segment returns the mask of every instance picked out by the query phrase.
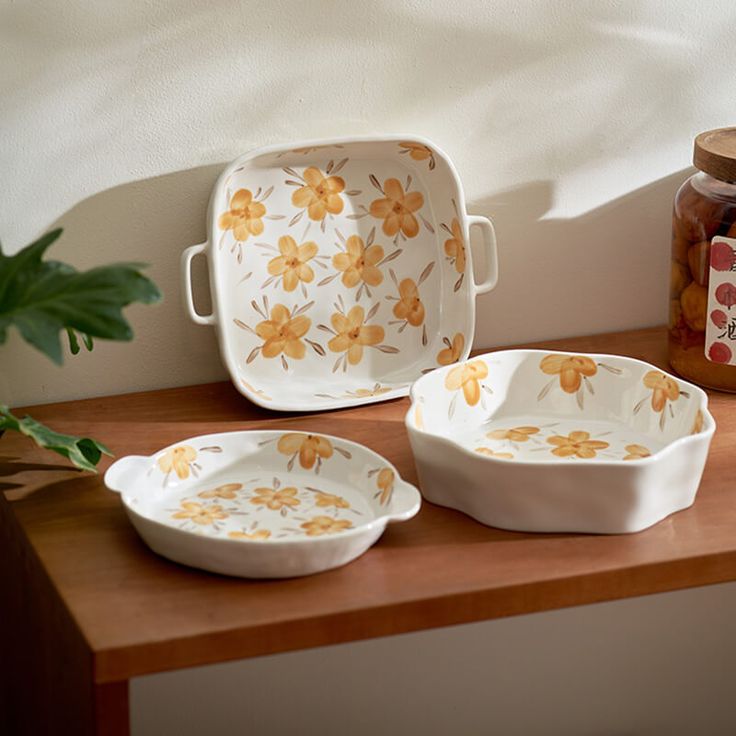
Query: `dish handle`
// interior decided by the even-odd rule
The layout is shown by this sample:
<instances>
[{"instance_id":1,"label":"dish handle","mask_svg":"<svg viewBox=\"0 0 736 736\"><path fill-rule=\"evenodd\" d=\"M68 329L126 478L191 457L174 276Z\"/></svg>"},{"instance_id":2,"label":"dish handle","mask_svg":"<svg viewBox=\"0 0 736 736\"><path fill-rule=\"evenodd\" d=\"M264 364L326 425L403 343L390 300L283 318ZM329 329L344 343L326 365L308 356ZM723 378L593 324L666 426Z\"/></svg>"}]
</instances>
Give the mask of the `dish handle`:
<instances>
[{"instance_id":1,"label":"dish handle","mask_svg":"<svg viewBox=\"0 0 736 736\"><path fill-rule=\"evenodd\" d=\"M119 459L112 464L107 470L104 476L104 483L109 490L119 493L122 493L130 490L139 474L151 461L151 457L131 455Z\"/></svg>"},{"instance_id":2,"label":"dish handle","mask_svg":"<svg viewBox=\"0 0 736 736\"><path fill-rule=\"evenodd\" d=\"M191 278L191 262L194 256L204 253L207 247L208 243L204 243L191 246L185 249L181 257L182 289L184 297L185 305L190 317L195 323L203 325L214 325L216 321L214 313L209 315L201 315L195 311Z\"/></svg>"},{"instance_id":3,"label":"dish handle","mask_svg":"<svg viewBox=\"0 0 736 736\"><path fill-rule=\"evenodd\" d=\"M390 504L390 512L388 515L388 523L405 521L416 515L421 505L421 496L418 490L410 484L402 481L397 481L394 487L393 493Z\"/></svg>"},{"instance_id":4,"label":"dish handle","mask_svg":"<svg viewBox=\"0 0 736 736\"><path fill-rule=\"evenodd\" d=\"M498 257L495 230L490 219L484 216L468 215L469 227L478 226L482 232L484 246L486 253L487 276L483 282L474 284L476 294L483 294L489 292L496 286L498 279Z\"/></svg>"}]
</instances>

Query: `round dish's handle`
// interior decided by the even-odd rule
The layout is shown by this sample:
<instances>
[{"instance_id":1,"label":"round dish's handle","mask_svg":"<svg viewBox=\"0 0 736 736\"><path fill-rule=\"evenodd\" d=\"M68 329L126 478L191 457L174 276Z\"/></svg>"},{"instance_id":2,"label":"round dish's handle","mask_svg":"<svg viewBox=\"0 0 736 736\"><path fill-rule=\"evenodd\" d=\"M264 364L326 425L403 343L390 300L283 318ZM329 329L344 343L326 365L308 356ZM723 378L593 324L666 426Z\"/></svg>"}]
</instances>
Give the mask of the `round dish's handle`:
<instances>
[{"instance_id":1,"label":"round dish's handle","mask_svg":"<svg viewBox=\"0 0 736 736\"><path fill-rule=\"evenodd\" d=\"M196 312L194 304L191 277L191 262L194 256L204 253L209 243L205 243L194 245L185 249L181 258L182 280L182 290L184 295L185 305L190 317L195 323L203 325L213 325L216 321L214 313L209 315L201 315Z\"/></svg>"},{"instance_id":2,"label":"round dish's handle","mask_svg":"<svg viewBox=\"0 0 736 736\"><path fill-rule=\"evenodd\" d=\"M481 228L486 253L487 273L486 279L481 283L474 283L476 294L483 294L488 292L496 286L498 279L498 257L495 231L492 223L490 219L484 216L468 215L469 227L476 226Z\"/></svg>"},{"instance_id":3,"label":"round dish's handle","mask_svg":"<svg viewBox=\"0 0 736 736\"><path fill-rule=\"evenodd\" d=\"M388 523L405 521L416 515L421 505L421 496L418 490L410 484L400 480L395 483L392 498L390 504L390 513L388 516Z\"/></svg>"},{"instance_id":4,"label":"round dish's handle","mask_svg":"<svg viewBox=\"0 0 736 736\"><path fill-rule=\"evenodd\" d=\"M150 461L150 457L130 455L119 459L112 464L107 470L104 476L104 482L108 489L120 493L129 490L138 473L141 472Z\"/></svg>"}]
</instances>

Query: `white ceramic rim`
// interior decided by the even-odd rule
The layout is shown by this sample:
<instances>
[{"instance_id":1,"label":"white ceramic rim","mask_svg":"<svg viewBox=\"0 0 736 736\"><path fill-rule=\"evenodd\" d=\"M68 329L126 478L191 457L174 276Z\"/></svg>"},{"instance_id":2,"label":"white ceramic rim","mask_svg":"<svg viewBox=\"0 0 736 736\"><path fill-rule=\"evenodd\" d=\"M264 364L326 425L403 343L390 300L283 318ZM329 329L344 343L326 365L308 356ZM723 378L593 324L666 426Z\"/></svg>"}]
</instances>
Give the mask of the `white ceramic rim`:
<instances>
[{"instance_id":1,"label":"white ceramic rim","mask_svg":"<svg viewBox=\"0 0 736 736\"><path fill-rule=\"evenodd\" d=\"M675 380L699 397L701 402L700 409L703 415L704 427L699 432L676 439L646 457L629 461L617 460L597 460L593 463L587 463L585 467L616 467L649 464L659 461L675 448L685 444L697 441L700 437L705 436L710 440L715 431L716 425L714 418L708 409L708 395L703 389L655 365L639 359L626 356L602 353L575 352L559 350L529 349L500 350L474 355L471 359L487 359L494 356L516 354L535 355L560 354L585 356L598 359L617 359L658 371ZM502 463L520 466L560 467L562 463L558 460L541 460L530 463L523 460L513 460L489 456L475 452L441 435L414 426L413 421L414 410L418 402L417 397L418 389L423 381L436 372L447 372L466 361L459 361L451 365L438 368L415 381L411 386L410 393L411 404L405 416L404 423L409 433L420 433L434 438L476 460L488 463Z\"/></svg>"},{"instance_id":2,"label":"white ceramic rim","mask_svg":"<svg viewBox=\"0 0 736 736\"><path fill-rule=\"evenodd\" d=\"M394 465L378 453L362 444L336 436L307 430L286 428L282 430L239 430L195 436L183 439L158 450L150 455L132 456L124 456L110 465L102 478L106 486L110 491L119 495L127 513L135 517L192 539L201 539L210 542L225 542L235 545L256 545L260 548L276 545L330 544L338 540L358 536L381 525L385 526L389 523L407 521L417 514L422 504L421 494L417 488L403 479ZM332 536L291 539L270 539L266 541L247 539L236 539L201 536L163 523L140 513L126 501L126 491L116 491L107 484L107 476L116 464L128 457L137 457L152 461L155 456L181 444L209 440L225 435L230 436L238 434L259 435L282 435L290 431L315 435L347 445L384 463L394 472L396 479L391 502L398 491L410 495L415 494L414 503L410 505L410 510L395 514L387 513Z\"/></svg>"},{"instance_id":3,"label":"white ceramic rim","mask_svg":"<svg viewBox=\"0 0 736 736\"><path fill-rule=\"evenodd\" d=\"M219 259L210 256L212 244L215 240L216 218L213 208L213 203L227 178L240 166L256 157L302 148L324 147L352 143L381 143L409 141L428 146L447 166L458 192L458 213L462 221L463 233L467 233L466 261L471 283L467 289L465 306L468 316L468 334L470 338L466 343L461 360L466 360L471 351L476 319L475 301L478 295L475 279L472 251L470 244L470 225L464 190L457 169L447 154L433 142L422 136L411 134L384 134L380 135L348 136L274 144L253 149L228 164L216 181L210 197L207 213L207 239L203 250L208 262L210 295L213 319L221 354L235 388L250 401L263 408L278 411L293 411L308 412L316 409L307 405L301 408L281 403L275 399L266 402L242 385L240 372L223 328L223 309L216 286ZM358 402L353 399L336 399L326 404L322 400L316 408L321 411L377 403L407 396L410 390L410 385L377 396L367 397Z\"/></svg>"}]
</instances>

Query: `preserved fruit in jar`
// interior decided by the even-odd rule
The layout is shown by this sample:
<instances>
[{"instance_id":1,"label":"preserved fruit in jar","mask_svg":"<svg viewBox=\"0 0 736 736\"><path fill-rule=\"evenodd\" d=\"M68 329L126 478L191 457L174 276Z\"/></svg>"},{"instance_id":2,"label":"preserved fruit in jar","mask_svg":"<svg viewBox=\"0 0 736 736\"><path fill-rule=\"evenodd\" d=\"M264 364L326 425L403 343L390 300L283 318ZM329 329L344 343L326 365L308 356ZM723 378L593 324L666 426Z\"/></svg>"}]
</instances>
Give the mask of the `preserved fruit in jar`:
<instances>
[{"instance_id":1,"label":"preserved fruit in jar","mask_svg":"<svg viewBox=\"0 0 736 736\"><path fill-rule=\"evenodd\" d=\"M699 171L683 183L675 197L672 221L672 243L670 277L669 342L669 358L672 368L683 377L707 387L736 392L736 128L726 128L703 133L696 138L693 161Z\"/></svg>"}]
</instances>

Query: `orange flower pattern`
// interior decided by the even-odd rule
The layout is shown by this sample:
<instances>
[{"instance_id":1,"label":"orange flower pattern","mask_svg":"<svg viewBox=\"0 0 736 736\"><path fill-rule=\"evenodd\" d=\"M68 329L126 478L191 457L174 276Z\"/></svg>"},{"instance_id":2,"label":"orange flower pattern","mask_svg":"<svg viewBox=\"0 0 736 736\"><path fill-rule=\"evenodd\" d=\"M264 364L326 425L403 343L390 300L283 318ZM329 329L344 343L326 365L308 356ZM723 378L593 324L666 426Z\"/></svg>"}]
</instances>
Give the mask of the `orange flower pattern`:
<instances>
[{"instance_id":1,"label":"orange flower pattern","mask_svg":"<svg viewBox=\"0 0 736 736\"><path fill-rule=\"evenodd\" d=\"M446 348L440 351L437 356L437 363L440 365L450 365L459 361L463 353L465 341L464 336L460 333L456 333L451 342L446 337L445 340Z\"/></svg>"},{"instance_id":2,"label":"orange flower pattern","mask_svg":"<svg viewBox=\"0 0 736 736\"><path fill-rule=\"evenodd\" d=\"M201 498L207 499L216 498L231 500L237 498L238 492L244 487L239 483L227 483L219 486L209 491L203 491L197 494Z\"/></svg>"},{"instance_id":3,"label":"orange flower pattern","mask_svg":"<svg viewBox=\"0 0 736 736\"><path fill-rule=\"evenodd\" d=\"M262 355L267 358L274 358L283 353L289 357L296 359L302 359L307 351L301 339L308 331L311 325L310 319L303 315L292 318L288 308L282 304L277 304L271 309L270 320L261 321L256 327L256 334L265 341L262 346Z\"/></svg>"},{"instance_id":4,"label":"orange flower pattern","mask_svg":"<svg viewBox=\"0 0 736 736\"><path fill-rule=\"evenodd\" d=\"M691 430L691 434L696 434L702 431L704 426L704 416L701 410L698 409L695 415L692 428Z\"/></svg>"},{"instance_id":5,"label":"orange flower pattern","mask_svg":"<svg viewBox=\"0 0 736 736\"><path fill-rule=\"evenodd\" d=\"M195 502L180 501L181 510L171 516L175 519L184 519L200 525L209 525L218 520L222 520L228 518L228 514L224 512L220 505L211 505L209 506Z\"/></svg>"},{"instance_id":6,"label":"orange flower pattern","mask_svg":"<svg viewBox=\"0 0 736 736\"><path fill-rule=\"evenodd\" d=\"M346 240L346 252L333 255L332 263L336 270L342 272L342 282L346 287L351 288L363 282L369 286L378 286L383 280L383 275L377 265L383 259L384 251L380 245L372 245L366 248L362 238L354 234Z\"/></svg>"},{"instance_id":7,"label":"orange flower pattern","mask_svg":"<svg viewBox=\"0 0 736 736\"><path fill-rule=\"evenodd\" d=\"M457 367L449 371L445 379L445 388L451 391L455 391L462 388L466 403L470 406L475 406L479 402L481 394L480 381L488 376L488 366L481 360L476 360Z\"/></svg>"},{"instance_id":8,"label":"orange flower pattern","mask_svg":"<svg viewBox=\"0 0 736 736\"><path fill-rule=\"evenodd\" d=\"M278 511L282 509L293 508L299 505L300 501L297 497L297 489L294 487L287 487L279 489L262 487L254 489L254 496L250 498L250 503L254 505L260 505L272 510Z\"/></svg>"},{"instance_id":9,"label":"orange flower pattern","mask_svg":"<svg viewBox=\"0 0 736 736\"><path fill-rule=\"evenodd\" d=\"M452 238L445 241L444 245L445 253L452 261L456 271L460 274L464 274L466 262L466 254L464 236L459 222L457 218L453 218L451 225Z\"/></svg>"},{"instance_id":10,"label":"orange flower pattern","mask_svg":"<svg viewBox=\"0 0 736 736\"><path fill-rule=\"evenodd\" d=\"M301 467L312 470L316 462L333 457L333 445L327 438L316 435L301 433L288 433L281 436L277 445L278 451L285 455L292 456L298 454Z\"/></svg>"},{"instance_id":11,"label":"orange flower pattern","mask_svg":"<svg viewBox=\"0 0 736 736\"><path fill-rule=\"evenodd\" d=\"M576 356L561 354L551 354L544 357L540 363L540 368L546 375L559 375L560 387L567 393L574 394L580 389L583 377L590 377L597 373L596 363L587 356Z\"/></svg>"},{"instance_id":12,"label":"orange flower pattern","mask_svg":"<svg viewBox=\"0 0 736 736\"><path fill-rule=\"evenodd\" d=\"M347 520L342 520L334 519L328 516L316 516L300 525L306 532L307 536L319 536L337 533L352 528L352 523Z\"/></svg>"},{"instance_id":13,"label":"orange flower pattern","mask_svg":"<svg viewBox=\"0 0 736 736\"><path fill-rule=\"evenodd\" d=\"M383 468L378 474L376 483L380 493L379 498L379 504L384 505L390 501L393 491L395 479L395 474L393 470L389 468Z\"/></svg>"},{"instance_id":14,"label":"orange flower pattern","mask_svg":"<svg viewBox=\"0 0 736 736\"><path fill-rule=\"evenodd\" d=\"M408 153L413 160L420 161L429 160L429 169L433 170L436 165L432 149L426 145L415 142L408 141L406 142L400 142L401 153Z\"/></svg>"},{"instance_id":15,"label":"orange flower pattern","mask_svg":"<svg viewBox=\"0 0 736 736\"><path fill-rule=\"evenodd\" d=\"M160 470L167 474L173 470L179 479L183 480L188 478L190 474L190 467L197 457L197 452L192 446L182 445L169 449L158 459L157 463Z\"/></svg>"},{"instance_id":16,"label":"orange flower pattern","mask_svg":"<svg viewBox=\"0 0 736 736\"><path fill-rule=\"evenodd\" d=\"M338 176L326 176L316 167L312 166L306 169L303 174L305 184L292 193L292 204L301 209L307 208L309 218L314 221L322 221L327 214L338 214L342 211L344 204L340 193L344 190L345 184L344 180Z\"/></svg>"},{"instance_id":17,"label":"orange flower pattern","mask_svg":"<svg viewBox=\"0 0 736 736\"><path fill-rule=\"evenodd\" d=\"M644 386L652 390L651 405L653 410L658 413L664 411L667 401L676 401L680 395L680 390L676 381L663 373L656 371L648 371L643 379Z\"/></svg>"},{"instance_id":18,"label":"orange flower pattern","mask_svg":"<svg viewBox=\"0 0 736 736\"><path fill-rule=\"evenodd\" d=\"M393 308L393 313L398 319L405 320L412 326L420 326L424 322L425 310L423 303L420 299L417 285L412 279L406 278L401 281L399 285L399 290L400 298Z\"/></svg>"},{"instance_id":19,"label":"orange flower pattern","mask_svg":"<svg viewBox=\"0 0 736 736\"><path fill-rule=\"evenodd\" d=\"M539 433L540 429L534 426L520 426L508 430L502 429L493 430L486 435L488 438L498 440L509 440L513 442L526 442L532 436Z\"/></svg>"},{"instance_id":20,"label":"orange flower pattern","mask_svg":"<svg viewBox=\"0 0 736 736\"><path fill-rule=\"evenodd\" d=\"M228 211L220 215L218 222L219 227L223 230L232 230L236 241L246 241L250 235L260 235L264 229L262 219L266 213L266 208L263 203L254 201L251 191L247 189L239 189L232 196Z\"/></svg>"},{"instance_id":21,"label":"orange flower pattern","mask_svg":"<svg viewBox=\"0 0 736 736\"><path fill-rule=\"evenodd\" d=\"M514 459L514 455L512 453L504 452L498 452L494 451L490 448L482 446L475 448L475 452L491 457L502 459L507 459L511 460Z\"/></svg>"},{"instance_id":22,"label":"orange flower pattern","mask_svg":"<svg viewBox=\"0 0 736 736\"><path fill-rule=\"evenodd\" d=\"M419 210L424 204L423 195L419 192L405 192L399 180L394 178L390 178L385 181L383 189L386 198L376 199L370 204L370 213L373 217L383 220L382 230L386 236L393 237L400 232L407 238L415 237L419 231L419 225L417 219L413 213Z\"/></svg>"},{"instance_id":23,"label":"orange flower pattern","mask_svg":"<svg viewBox=\"0 0 736 736\"><path fill-rule=\"evenodd\" d=\"M583 459L591 459L596 457L597 451L605 449L610 446L607 442L599 440L591 440L589 432L583 431L571 431L568 436L556 435L548 438L546 442L556 446L550 451L556 456L565 458L570 457L575 457Z\"/></svg>"},{"instance_id":24,"label":"orange flower pattern","mask_svg":"<svg viewBox=\"0 0 736 736\"><path fill-rule=\"evenodd\" d=\"M307 263L317 255L318 247L315 243L310 241L298 246L293 238L287 235L279 238L278 245L281 255L270 260L267 269L270 276L283 276L283 287L285 291L290 292L295 290L300 282L309 283L314 279L314 271Z\"/></svg>"},{"instance_id":25,"label":"orange flower pattern","mask_svg":"<svg viewBox=\"0 0 736 736\"><path fill-rule=\"evenodd\" d=\"M650 450L645 446L637 444L630 444L625 446L626 455L622 459L626 461L637 460L651 456Z\"/></svg>"},{"instance_id":26,"label":"orange flower pattern","mask_svg":"<svg viewBox=\"0 0 736 736\"><path fill-rule=\"evenodd\" d=\"M339 312L333 314L331 318L332 326L337 334L328 343L328 347L332 352L347 353L347 360L352 365L357 365L362 361L364 347L377 345L384 339L385 333L383 327L376 325L364 325L365 312L361 306L356 305L345 315Z\"/></svg>"},{"instance_id":27,"label":"orange flower pattern","mask_svg":"<svg viewBox=\"0 0 736 736\"><path fill-rule=\"evenodd\" d=\"M328 493L321 491L314 491L316 506L324 508L333 507L340 509L350 509L350 503L342 497L337 495Z\"/></svg>"}]
</instances>

